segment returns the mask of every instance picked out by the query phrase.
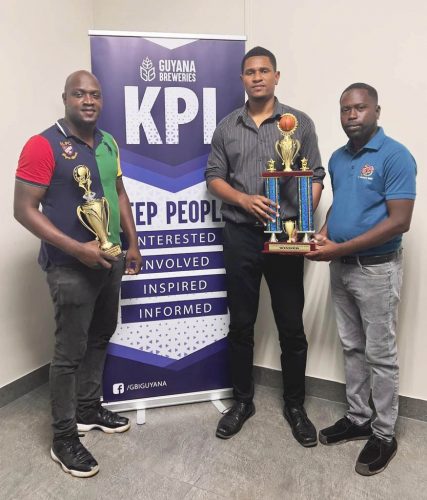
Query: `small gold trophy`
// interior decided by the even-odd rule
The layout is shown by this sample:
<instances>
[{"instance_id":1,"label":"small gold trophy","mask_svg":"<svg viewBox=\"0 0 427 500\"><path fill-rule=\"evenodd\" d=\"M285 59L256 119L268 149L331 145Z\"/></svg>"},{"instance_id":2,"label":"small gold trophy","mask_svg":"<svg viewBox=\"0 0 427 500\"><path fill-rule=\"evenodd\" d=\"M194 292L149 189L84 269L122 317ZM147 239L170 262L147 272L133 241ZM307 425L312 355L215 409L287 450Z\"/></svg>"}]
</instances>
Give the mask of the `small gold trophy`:
<instances>
[{"instance_id":1,"label":"small gold trophy","mask_svg":"<svg viewBox=\"0 0 427 500\"><path fill-rule=\"evenodd\" d=\"M288 220L284 222L283 223L283 227L288 237L287 243L293 243L292 238L295 228L295 222L292 220Z\"/></svg>"},{"instance_id":2,"label":"small gold trophy","mask_svg":"<svg viewBox=\"0 0 427 500\"><path fill-rule=\"evenodd\" d=\"M92 182L89 168L84 165L77 165L73 171L73 176L75 180L85 193L82 197L87 201L77 207L77 215L83 226L93 233L98 241L101 250L113 256L119 256L122 252L120 245L115 245L107 239L110 234L108 230L109 226L109 206L108 201L105 197L99 198L95 198L96 193L92 192L90 188Z\"/></svg>"}]
</instances>

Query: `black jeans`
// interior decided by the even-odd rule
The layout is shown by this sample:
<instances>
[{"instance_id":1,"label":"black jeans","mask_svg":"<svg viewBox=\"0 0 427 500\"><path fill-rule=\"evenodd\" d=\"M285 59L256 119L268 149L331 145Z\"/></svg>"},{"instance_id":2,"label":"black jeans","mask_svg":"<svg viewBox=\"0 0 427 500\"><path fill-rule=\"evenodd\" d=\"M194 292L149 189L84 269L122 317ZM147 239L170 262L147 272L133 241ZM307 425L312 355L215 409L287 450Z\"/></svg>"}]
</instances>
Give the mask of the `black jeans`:
<instances>
[{"instance_id":1,"label":"black jeans","mask_svg":"<svg viewBox=\"0 0 427 500\"><path fill-rule=\"evenodd\" d=\"M264 275L270 291L272 307L281 345L281 359L284 399L288 405L303 405L305 396L305 373L307 353L307 342L304 330L302 316L304 304L303 276L304 272L304 258L300 256L271 255L261 253L264 243L268 238L263 229L252 226L227 222L223 232L224 257L227 276L228 301L230 314L230 323L228 335L231 373L235 400L246 402L252 401L254 393L252 370L253 366L254 326L257 317L261 277Z\"/></svg>"},{"instance_id":2,"label":"black jeans","mask_svg":"<svg viewBox=\"0 0 427 500\"><path fill-rule=\"evenodd\" d=\"M124 267L122 258L112 263L112 269L91 269L82 265L74 267L52 266L47 270L47 278L54 307L56 324L54 353L50 369L50 384L54 439L77 435L76 410L83 413L99 404L101 393L101 383L108 343L116 328L118 313L120 285Z\"/></svg>"}]
</instances>

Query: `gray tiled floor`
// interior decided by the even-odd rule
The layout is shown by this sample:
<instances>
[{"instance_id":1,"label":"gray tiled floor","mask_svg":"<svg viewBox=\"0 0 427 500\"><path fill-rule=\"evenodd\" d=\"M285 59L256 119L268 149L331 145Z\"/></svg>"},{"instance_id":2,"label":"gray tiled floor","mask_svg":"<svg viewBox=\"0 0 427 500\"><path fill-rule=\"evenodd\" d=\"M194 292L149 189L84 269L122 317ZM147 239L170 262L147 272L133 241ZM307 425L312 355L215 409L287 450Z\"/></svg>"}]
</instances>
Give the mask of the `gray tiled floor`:
<instances>
[{"instance_id":1,"label":"gray tiled floor","mask_svg":"<svg viewBox=\"0 0 427 500\"><path fill-rule=\"evenodd\" d=\"M50 434L48 392L47 386L43 386L0 409L0 500L19 499L43 500L52 499L114 499L119 498L185 500L240 499L244 500L307 499L376 499L392 500L427 499L427 423L403 418L399 419L397 431L399 450L396 457L382 474L367 479L354 473L354 462L363 443L355 442L333 447L318 446L311 449L304 449L294 441L289 428L282 417L280 391L257 385L256 398L257 414L248 421L240 434L226 441L215 438L214 433L219 414L211 403L205 403L147 410L147 425L137 427L134 412L128 414L134 424L129 432L121 435L106 435L94 430L82 439L100 463L100 474L90 479L77 479L65 474L49 457ZM311 397L307 399L306 409L319 429L342 417L343 405Z\"/></svg>"}]
</instances>

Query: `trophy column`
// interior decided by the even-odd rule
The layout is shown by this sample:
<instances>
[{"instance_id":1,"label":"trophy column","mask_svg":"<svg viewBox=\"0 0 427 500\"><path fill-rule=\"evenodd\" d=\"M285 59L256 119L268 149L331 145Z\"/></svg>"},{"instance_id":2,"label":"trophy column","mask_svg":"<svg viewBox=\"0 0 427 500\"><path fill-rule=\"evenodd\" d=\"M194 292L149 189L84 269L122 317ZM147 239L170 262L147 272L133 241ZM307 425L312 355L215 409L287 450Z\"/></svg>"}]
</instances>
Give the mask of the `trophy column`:
<instances>
[{"instance_id":1,"label":"trophy column","mask_svg":"<svg viewBox=\"0 0 427 500\"><path fill-rule=\"evenodd\" d=\"M313 211L312 190L313 176L313 172L308 170L307 159L303 157L302 162L301 173L306 171L307 175L298 177L298 195L299 207L298 230L298 234L302 235L302 243L309 243L310 237L314 234Z\"/></svg>"},{"instance_id":2,"label":"trophy column","mask_svg":"<svg viewBox=\"0 0 427 500\"><path fill-rule=\"evenodd\" d=\"M278 173L276 169L274 160L269 160L267 166L267 170L262 175L264 179L265 191L265 195L271 200L275 202L275 204L280 205L279 178ZM280 213L276 211L276 216L274 220L269 220L266 227L264 233L271 233L270 242L277 242L276 233L282 233L281 224Z\"/></svg>"}]
</instances>

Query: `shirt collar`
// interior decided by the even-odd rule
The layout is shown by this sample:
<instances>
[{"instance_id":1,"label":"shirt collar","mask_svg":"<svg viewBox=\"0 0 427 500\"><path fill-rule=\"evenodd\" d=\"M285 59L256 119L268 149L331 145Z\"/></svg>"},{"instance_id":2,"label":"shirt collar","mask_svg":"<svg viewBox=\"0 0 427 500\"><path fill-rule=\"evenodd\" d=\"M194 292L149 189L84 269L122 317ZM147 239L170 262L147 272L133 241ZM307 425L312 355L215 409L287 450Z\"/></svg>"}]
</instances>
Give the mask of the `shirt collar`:
<instances>
[{"instance_id":1,"label":"shirt collar","mask_svg":"<svg viewBox=\"0 0 427 500\"><path fill-rule=\"evenodd\" d=\"M62 118L57 120L56 125L56 126L63 135L68 138L69 137L73 137L80 141L81 143L81 140L72 133L69 128L64 118ZM95 143L98 143L101 138L102 138L102 134L100 130L96 127L95 126L94 133Z\"/></svg>"},{"instance_id":2,"label":"shirt collar","mask_svg":"<svg viewBox=\"0 0 427 500\"><path fill-rule=\"evenodd\" d=\"M354 152L351 148L351 143L352 142L348 141L345 148L349 153L354 154L364 150L371 150L378 151L383 144L385 139L385 135L384 131L382 127L378 127L377 131L367 144L364 145L358 152Z\"/></svg>"},{"instance_id":3,"label":"shirt collar","mask_svg":"<svg viewBox=\"0 0 427 500\"><path fill-rule=\"evenodd\" d=\"M282 106L278 100L276 96L275 99L275 103L274 110L272 116L272 118L278 118L283 114L281 108Z\"/></svg>"},{"instance_id":4,"label":"shirt collar","mask_svg":"<svg viewBox=\"0 0 427 500\"><path fill-rule=\"evenodd\" d=\"M247 122L247 121L250 117L249 118L248 107L248 101L246 101L246 102L240 109L236 119L236 122L242 121L243 122ZM273 119L279 118L282 114L281 109L281 105L277 98L278 97L274 97L274 109L272 114L270 118Z\"/></svg>"}]
</instances>

